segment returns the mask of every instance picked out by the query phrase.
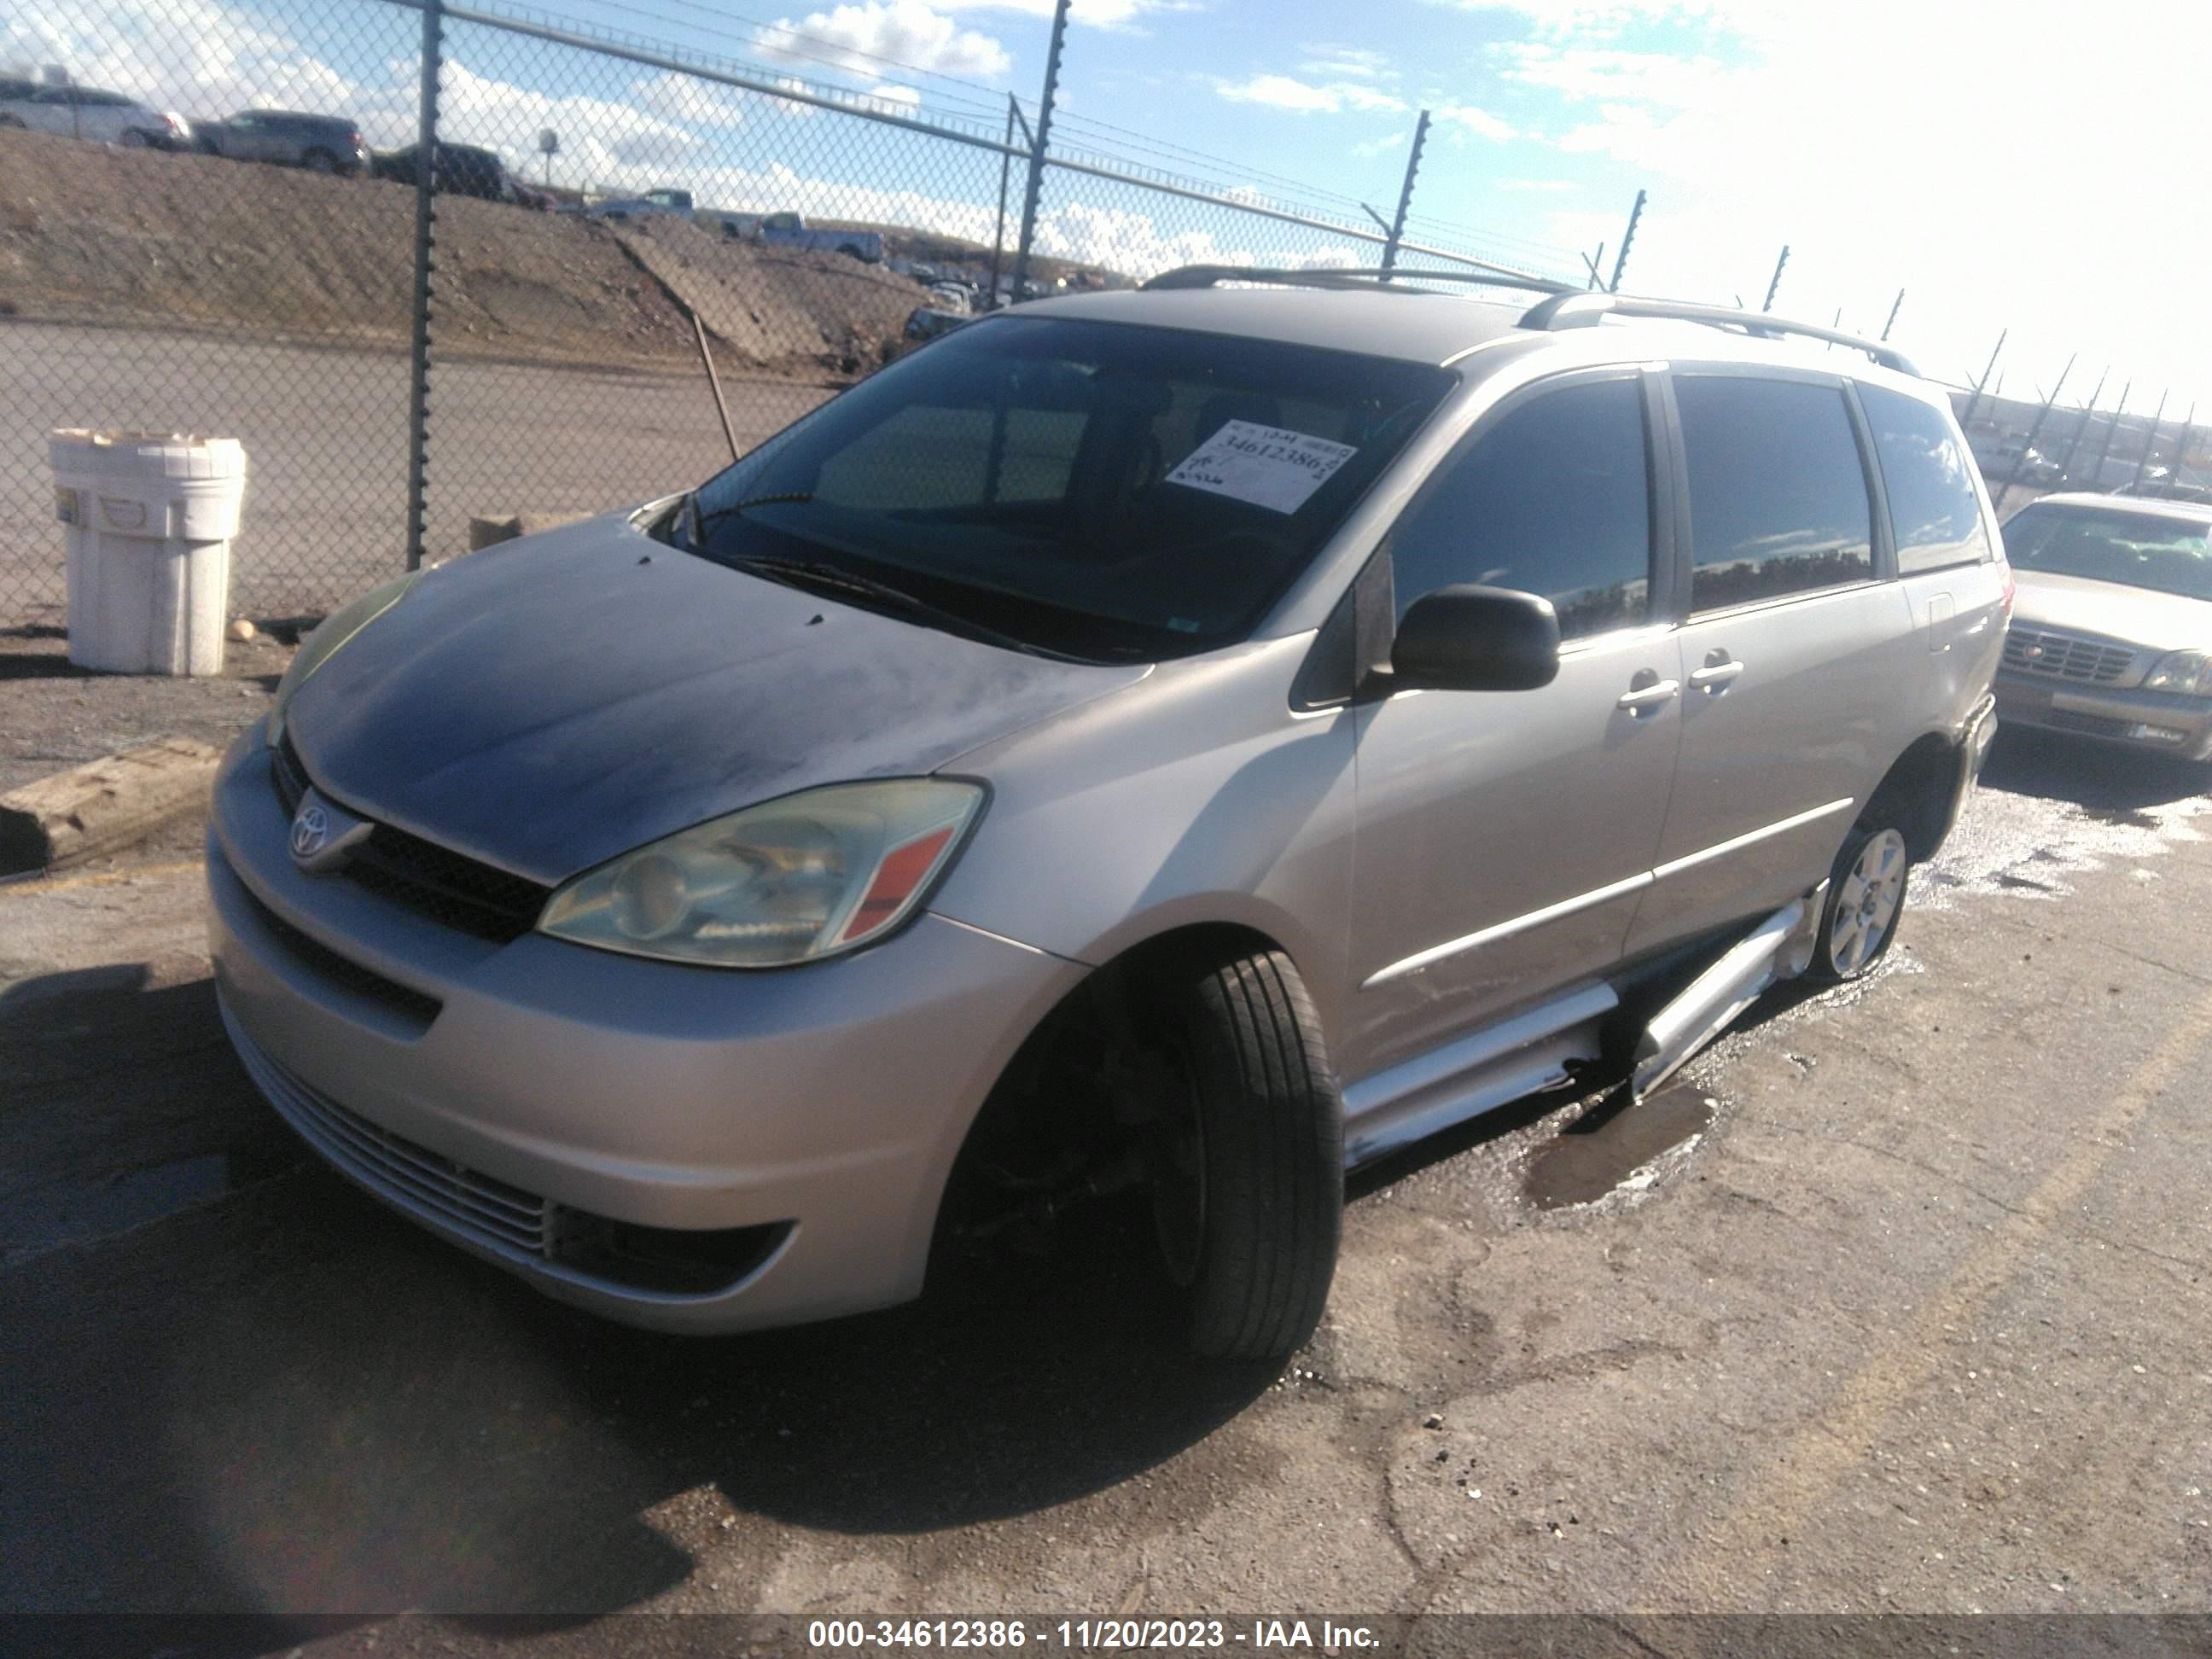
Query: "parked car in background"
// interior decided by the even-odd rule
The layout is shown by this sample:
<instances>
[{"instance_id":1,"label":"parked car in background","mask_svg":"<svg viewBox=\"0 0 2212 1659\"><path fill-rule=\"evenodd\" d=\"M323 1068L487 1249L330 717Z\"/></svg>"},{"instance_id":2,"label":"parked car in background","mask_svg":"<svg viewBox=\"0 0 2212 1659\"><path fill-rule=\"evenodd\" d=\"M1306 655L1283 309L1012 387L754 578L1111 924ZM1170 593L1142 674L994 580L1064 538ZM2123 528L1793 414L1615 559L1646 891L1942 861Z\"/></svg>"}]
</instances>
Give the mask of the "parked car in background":
<instances>
[{"instance_id":1,"label":"parked car in background","mask_svg":"<svg viewBox=\"0 0 2212 1659\"><path fill-rule=\"evenodd\" d=\"M2212 761L2212 507L2188 501L2069 493L2044 496L2010 518L2002 532L2018 589L1996 686L2001 720L2174 755L2191 761Z\"/></svg>"},{"instance_id":2,"label":"parked car in background","mask_svg":"<svg viewBox=\"0 0 2212 1659\"><path fill-rule=\"evenodd\" d=\"M676 188L659 188L635 196L608 199L584 210L587 217L614 222L656 216L674 216L688 221L696 219L696 210L691 191Z\"/></svg>"},{"instance_id":3,"label":"parked car in background","mask_svg":"<svg viewBox=\"0 0 2212 1659\"><path fill-rule=\"evenodd\" d=\"M158 111L127 95L82 86L39 85L18 80L0 85L0 125L130 147L149 147L175 151L190 146L193 137L190 124L178 112Z\"/></svg>"},{"instance_id":4,"label":"parked car in background","mask_svg":"<svg viewBox=\"0 0 2212 1659\"><path fill-rule=\"evenodd\" d=\"M234 159L297 167L320 173L358 176L369 171L372 158L356 124L348 118L271 110L246 110L219 121L197 124L193 129L196 144L203 152Z\"/></svg>"},{"instance_id":5,"label":"parked car in background","mask_svg":"<svg viewBox=\"0 0 2212 1659\"><path fill-rule=\"evenodd\" d=\"M550 191L531 185L518 177L509 173L507 177L507 199L515 204L536 211L555 211L559 204L558 198Z\"/></svg>"},{"instance_id":6,"label":"parked car in background","mask_svg":"<svg viewBox=\"0 0 2212 1659\"><path fill-rule=\"evenodd\" d=\"M932 305L916 308L908 318L902 331L902 339L911 346L922 343L951 331L972 320L969 314Z\"/></svg>"},{"instance_id":7,"label":"parked car in background","mask_svg":"<svg viewBox=\"0 0 2212 1659\"><path fill-rule=\"evenodd\" d=\"M963 285L948 282L933 284L928 290L932 305L939 308L963 316L969 315L974 309L973 298L969 290Z\"/></svg>"},{"instance_id":8,"label":"parked car in background","mask_svg":"<svg viewBox=\"0 0 2212 1659\"><path fill-rule=\"evenodd\" d=\"M1058 1217L1153 1262L1161 1328L1206 1354L1279 1359L1315 1331L1336 1262L1346 1172L1542 1088L1625 1070L1653 1088L1776 980L1863 976L1895 937L1908 869L1942 844L1982 761L2008 586L1993 520L1943 394L1876 342L1848 358L1768 334L1782 319L1577 292L1519 307L1207 269L963 324L829 401L693 491L410 574L325 620L216 779L206 860L218 1002L246 1073L311 1148L390 1206L553 1296L630 1322L704 1334L854 1313L917 1296L933 1252Z\"/></svg>"},{"instance_id":9,"label":"parked car in background","mask_svg":"<svg viewBox=\"0 0 2212 1659\"><path fill-rule=\"evenodd\" d=\"M505 161L495 151L477 147L441 143L437 146L434 185L437 191L496 201L513 200ZM416 184L422 149L420 143L374 158L374 176L410 185Z\"/></svg>"},{"instance_id":10,"label":"parked car in background","mask_svg":"<svg viewBox=\"0 0 2212 1659\"><path fill-rule=\"evenodd\" d=\"M845 229L826 229L809 227L801 215L792 211L758 215L727 215L722 222L725 237L756 241L771 246L839 253L870 264L882 263L884 246L880 233Z\"/></svg>"}]
</instances>

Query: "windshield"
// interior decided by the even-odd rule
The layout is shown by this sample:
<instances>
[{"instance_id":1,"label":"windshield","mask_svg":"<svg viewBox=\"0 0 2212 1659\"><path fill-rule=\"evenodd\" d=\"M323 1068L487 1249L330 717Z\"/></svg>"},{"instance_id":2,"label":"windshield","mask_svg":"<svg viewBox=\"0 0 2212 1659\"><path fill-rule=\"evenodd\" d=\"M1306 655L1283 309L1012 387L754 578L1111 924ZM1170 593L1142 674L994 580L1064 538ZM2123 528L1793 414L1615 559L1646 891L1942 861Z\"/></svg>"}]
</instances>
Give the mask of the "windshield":
<instances>
[{"instance_id":1,"label":"windshield","mask_svg":"<svg viewBox=\"0 0 2212 1659\"><path fill-rule=\"evenodd\" d=\"M1014 317L972 323L846 392L717 476L662 533L717 561L806 562L896 587L942 612L1042 649L1094 659L1148 659L1192 653L1240 638L1255 624L1454 382L1433 367L1249 338L1057 319Z\"/></svg>"},{"instance_id":2,"label":"windshield","mask_svg":"<svg viewBox=\"0 0 2212 1659\"><path fill-rule=\"evenodd\" d=\"M2208 524L2127 510L2037 505L2024 509L2004 526L2002 534L2008 559L2018 569L2110 581L2197 599L2212 600L2212 546L2208 546Z\"/></svg>"}]
</instances>

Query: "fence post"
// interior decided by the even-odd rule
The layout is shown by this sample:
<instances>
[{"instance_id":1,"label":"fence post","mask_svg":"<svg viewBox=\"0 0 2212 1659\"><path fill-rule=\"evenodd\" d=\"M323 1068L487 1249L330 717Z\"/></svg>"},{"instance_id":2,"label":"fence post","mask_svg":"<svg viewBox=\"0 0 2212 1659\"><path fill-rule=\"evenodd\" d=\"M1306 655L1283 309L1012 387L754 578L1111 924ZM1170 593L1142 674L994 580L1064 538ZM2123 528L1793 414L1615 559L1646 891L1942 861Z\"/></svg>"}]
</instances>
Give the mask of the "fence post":
<instances>
[{"instance_id":1,"label":"fence post","mask_svg":"<svg viewBox=\"0 0 2212 1659\"><path fill-rule=\"evenodd\" d=\"M1785 244L1782 248L1761 307L1762 313L1771 313L1784 270L1790 257L1790 248Z\"/></svg>"},{"instance_id":2,"label":"fence post","mask_svg":"<svg viewBox=\"0 0 2212 1659\"><path fill-rule=\"evenodd\" d=\"M990 265L990 284L986 309L995 308L999 302L999 285L1006 225L1008 186L1010 182L1011 152L1018 108L1013 94L1008 95L1008 112L1005 140L1007 149L1001 155L1001 175L996 228Z\"/></svg>"},{"instance_id":3,"label":"fence post","mask_svg":"<svg viewBox=\"0 0 2212 1659\"><path fill-rule=\"evenodd\" d=\"M1013 274L1013 299L1018 302L1026 279L1041 193L1049 131L1071 0L1056 0L1040 108L1032 147Z\"/></svg>"},{"instance_id":4,"label":"fence post","mask_svg":"<svg viewBox=\"0 0 2212 1659\"><path fill-rule=\"evenodd\" d=\"M2022 448L2005 483L2000 490L1994 506L2001 509L2010 491L2018 483L2021 473L2025 465L2027 454L2031 451L2074 365L2075 356L2069 356L2069 362L2039 412L2022 443Z\"/></svg>"},{"instance_id":5,"label":"fence post","mask_svg":"<svg viewBox=\"0 0 2212 1659\"><path fill-rule=\"evenodd\" d=\"M2095 407L2109 374L2109 366L2103 371L2073 434L2059 468L2060 482L2063 485L2071 480L2071 471L2076 453L2094 417Z\"/></svg>"},{"instance_id":6,"label":"fence post","mask_svg":"<svg viewBox=\"0 0 2212 1659\"><path fill-rule=\"evenodd\" d=\"M1419 112L1396 210L1382 258L1382 281L1388 282L1395 264L1431 118L1428 110Z\"/></svg>"},{"instance_id":7,"label":"fence post","mask_svg":"<svg viewBox=\"0 0 2212 1659\"><path fill-rule=\"evenodd\" d=\"M1888 338L1901 307L1906 291L1901 287L1893 304L1879 338L1885 343Z\"/></svg>"},{"instance_id":8,"label":"fence post","mask_svg":"<svg viewBox=\"0 0 2212 1659\"><path fill-rule=\"evenodd\" d=\"M1976 383L1965 415L1960 422L1962 429L1969 428L1981 398L1984 387L1987 386L2008 335L2009 329L2001 329L2000 335L1982 375Z\"/></svg>"},{"instance_id":9,"label":"fence post","mask_svg":"<svg viewBox=\"0 0 2212 1659\"><path fill-rule=\"evenodd\" d=\"M2108 458L2131 390L2131 380L2124 382L2114 415L2105 434L2091 481L2093 488L2101 488L2105 465Z\"/></svg>"},{"instance_id":10,"label":"fence post","mask_svg":"<svg viewBox=\"0 0 2212 1659\"><path fill-rule=\"evenodd\" d=\"M1620 288L1632 243L1646 203L1646 191L1638 189L1617 255L1607 292L1618 292Z\"/></svg>"},{"instance_id":11,"label":"fence post","mask_svg":"<svg viewBox=\"0 0 2212 1659\"><path fill-rule=\"evenodd\" d=\"M2185 467L2191 439L2197 404L2192 401L2177 438L2172 477L2176 484L2182 483L2181 475Z\"/></svg>"},{"instance_id":12,"label":"fence post","mask_svg":"<svg viewBox=\"0 0 2212 1659\"><path fill-rule=\"evenodd\" d=\"M2146 437L2143 448L2130 486L2130 494L2139 490L2148 467L2160 423L2162 419L2163 407L2170 394L2169 388L2162 391Z\"/></svg>"},{"instance_id":13,"label":"fence post","mask_svg":"<svg viewBox=\"0 0 2212 1659\"><path fill-rule=\"evenodd\" d=\"M424 561L425 542L434 210L439 100L442 46L443 0L422 0L422 30L416 187L410 407L406 568L419 569Z\"/></svg>"}]
</instances>

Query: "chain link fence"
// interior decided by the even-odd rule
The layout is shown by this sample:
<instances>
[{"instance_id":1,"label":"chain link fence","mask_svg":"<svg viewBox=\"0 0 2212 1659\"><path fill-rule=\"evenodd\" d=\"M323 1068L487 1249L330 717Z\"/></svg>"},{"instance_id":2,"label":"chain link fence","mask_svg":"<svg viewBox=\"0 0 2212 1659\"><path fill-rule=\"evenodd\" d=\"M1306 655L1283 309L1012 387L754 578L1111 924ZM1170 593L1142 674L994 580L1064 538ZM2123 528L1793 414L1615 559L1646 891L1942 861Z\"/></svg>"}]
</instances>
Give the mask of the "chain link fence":
<instances>
[{"instance_id":1,"label":"chain link fence","mask_svg":"<svg viewBox=\"0 0 2212 1659\"><path fill-rule=\"evenodd\" d=\"M46 434L58 426L192 431L240 438L250 456L246 520L234 549L233 611L261 618L317 615L403 566L410 555L412 342L428 326L420 556L434 562L466 548L471 519L603 511L692 485L825 398L965 314L1042 293L1128 284L1185 263L1373 267L1386 240L1352 203L1273 179L1234 189L1158 169L1193 159L1139 135L1054 137L1020 289L1016 272L1035 112L884 82L860 90L799 76L823 66L794 51L764 66L483 3L441 9L433 149L422 146L424 19L417 0L259 0L249 9L194 0L59 1L0 22L0 628L60 628L66 606ZM1402 269L1538 264L1547 251L1408 242ZM416 240L428 233L431 280L416 284ZM435 191L420 218L417 182L434 167Z\"/></svg>"}]
</instances>

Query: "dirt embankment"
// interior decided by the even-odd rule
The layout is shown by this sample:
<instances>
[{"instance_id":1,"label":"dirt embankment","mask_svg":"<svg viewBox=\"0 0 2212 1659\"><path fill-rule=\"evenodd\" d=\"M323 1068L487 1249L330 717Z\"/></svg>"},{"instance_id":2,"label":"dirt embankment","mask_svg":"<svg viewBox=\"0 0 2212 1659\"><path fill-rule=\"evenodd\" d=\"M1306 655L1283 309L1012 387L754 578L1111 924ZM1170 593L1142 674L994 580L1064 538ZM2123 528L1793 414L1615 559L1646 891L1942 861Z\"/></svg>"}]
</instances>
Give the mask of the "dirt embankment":
<instances>
[{"instance_id":1,"label":"dirt embankment","mask_svg":"<svg viewBox=\"0 0 2212 1659\"><path fill-rule=\"evenodd\" d=\"M0 315L391 343L408 339L412 279L414 196L408 187L199 156L116 149L18 131L0 131ZM786 253L720 241L684 223L623 228L471 198L441 197L437 220L435 341L444 354L611 362L669 362L695 356L688 303L718 338L717 358L726 370L819 376L872 368L921 297L914 283L838 256Z\"/></svg>"}]
</instances>

